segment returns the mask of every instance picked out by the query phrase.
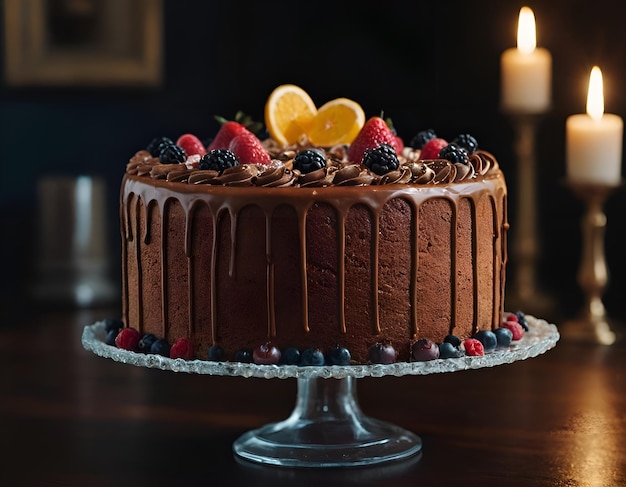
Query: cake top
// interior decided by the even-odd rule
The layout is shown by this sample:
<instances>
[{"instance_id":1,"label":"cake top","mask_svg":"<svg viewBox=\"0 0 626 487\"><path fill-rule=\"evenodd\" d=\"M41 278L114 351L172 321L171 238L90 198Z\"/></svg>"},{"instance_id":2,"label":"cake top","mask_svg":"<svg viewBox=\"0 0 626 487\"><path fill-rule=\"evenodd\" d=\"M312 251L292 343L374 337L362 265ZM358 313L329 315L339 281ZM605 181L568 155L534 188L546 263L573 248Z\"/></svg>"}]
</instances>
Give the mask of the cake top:
<instances>
[{"instance_id":1,"label":"cake top","mask_svg":"<svg viewBox=\"0 0 626 487\"><path fill-rule=\"evenodd\" d=\"M460 134L450 141L438 136L433 129L419 130L407 145L396 133L390 121L378 116L366 118L360 104L344 97L331 100L318 108L306 92L298 86L287 84L275 88L266 101L264 115L267 132L261 136L261 130L240 114L233 120L223 120L220 129L210 141L204 143L194 134L184 133L175 140L168 137L157 137L132 157L127 165L127 174L150 177L175 182L232 186L296 187L359 186L390 184L442 184L460 182L492 175L498 171L498 163L492 154L479 148L477 140L471 134Z\"/></svg>"}]
</instances>

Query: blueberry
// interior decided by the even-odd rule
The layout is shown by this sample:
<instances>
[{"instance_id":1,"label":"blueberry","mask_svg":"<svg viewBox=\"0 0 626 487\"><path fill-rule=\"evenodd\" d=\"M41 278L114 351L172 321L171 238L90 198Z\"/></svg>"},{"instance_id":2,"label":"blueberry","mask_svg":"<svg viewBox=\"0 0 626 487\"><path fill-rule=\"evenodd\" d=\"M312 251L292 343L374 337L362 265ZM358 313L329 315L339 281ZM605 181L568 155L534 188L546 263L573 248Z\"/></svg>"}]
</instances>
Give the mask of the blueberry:
<instances>
[{"instance_id":1,"label":"blueberry","mask_svg":"<svg viewBox=\"0 0 626 487\"><path fill-rule=\"evenodd\" d=\"M508 328L500 327L493 330L497 340L497 348L505 348L509 347L512 341L513 333Z\"/></svg>"},{"instance_id":2,"label":"blueberry","mask_svg":"<svg viewBox=\"0 0 626 487\"><path fill-rule=\"evenodd\" d=\"M306 174L322 168L326 167L326 155L319 149L314 148L312 149L306 149L297 153L293 161L293 168L299 170L302 174Z\"/></svg>"},{"instance_id":3,"label":"blueberry","mask_svg":"<svg viewBox=\"0 0 626 487\"><path fill-rule=\"evenodd\" d=\"M154 343L157 339L156 335L148 333L150 334L144 334L141 338L138 344L138 348L140 352L147 353L151 353L151 348Z\"/></svg>"},{"instance_id":4,"label":"blueberry","mask_svg":"<svg viewBox=\"0 0 626 487\"><path fill-rule=\"evenodd\" d=\"M454 335L447 335L444 339L444 343L448 343L452 344L455 348L459 348L462 342L462 341L458 336Z\"/></svg>"},{"instance_id":5,"label":"blueberry","mask_svg":"<svg viewBox=\"0 0 626 487\"><path fill-rule=\"evenodd\" d=\"M150 353L155 354L161 355L169 358L171 346L165 339L157 339L152 345L150 349Z\"/></svg>"},{"instance_id":6,"label":"blueberry","mask_svg":"<svg viewBox=\"0 0 626 487\"><path fill-rule=\"evenodd\" d=\"M395 150L390 144L380 144L377 148L365 150L362 163L377 175L383 175L391 171L398 169L399 165L399 161Z\"/></svg>"},{"instance_id":7,"label":"blueberry","mask_svg":"<svg viewBox=\"0 0 626 487\"><path fill-rule=\"evenodd\" d=\"M476 333L473 338L479 340L482 344L485 352L493 351L497 346L497 338L495 334L490 330L481 330Z\"/></svg>"},{"instance_id":8,"label":"blueberry","mask_svg":"<svg viewBox=\"0 0 626 487\"><path fill-rule=\"evenodd\" d=\"M331 348L327 354L327 360L329 365L348 365L351 359L351 355L348 349L340 346L336 346Z\"/></svg>"},{"instance_id":9,"label":"blueberry","mask_svg":"<svg viewBox=\"0 0 626 487\"><path fill-rule=\"evenodd\" d=\"M116 346L115 340L119 331L120 330L115 329L111 329L113 330L108 331L105 338L105 342L107 345Z\"/></svg>"},{"instance_id":10,"label":"blueberry","mask_svg":"<svg viewBox=\"0 0 626 487\"><path fill-rule=\"evenodd\" d=\"M368 353L368 358L370 362L380 364L389 364L394 363L397 359L398 354L394 347L390 343L386 342L377 342L369 348Z\"/></svg>"},{"instance_id":11,"label":"blueberry","mask_svg":"<svg viewBox=\"0 0 626 487\"><path fill-rule=\"evenodd\" d=\"M437 344L430 340L425 338L421 338L414 343L411 348L412 354L412 358L417 361L428 361L438 359L440 355L439 348Z\"/></svg>"},{"instance_id":12,"label":"blueberry","mask_svg":"<svg viewBox=\"0 0 626 487\"><path fill-rule=\"evenodd\" d=\"M282 351L280 363L284 365L299 365L301 358L301 354L298 348L292 347L287 347Z\"/></svg>"},{"instance_id":13,"label":"blueberry","mask_svg":"<svg viewBox=\"0 0 626 487\"><path fill-rule=\"evenodd\" d=\"M117 318L106 318L104 321L105 326L105 330L107 333L111 331L112 330L118 331L124 327L124 324L122 320Z\"/></svg>"},{"instance_id":14,"label":"blueberry","mask_svg":"<svg viewBox=\"0 0 626 487\"><path fill-rule=\"evenodd\" d=\"M518 321L525 331L529 331L528 324L525 314L521 311L517 311L513 314L517 315Z\"/></svg>"},{"instance_id":15,"label":"blueberry","mask_svg":"<svg viewBox=\"0 0 626 487\"><path fill-rule=\"evenodd\" d=\"M444 342L438 345L439 351L439 358L445 359L452 358L457 358L462 355L461 351L449 342Z\"/></svg>"},{"instance_id":16,"label":"blueberry","mask_svg":"<svg viewBox=\"0 0 626 487\"><path fill-rule=\"evenodd\" d=\"M323 354L320 349L316 348L308 348L303 351L301 355L300 365L307 366L323 366L325 362L325 358Z\"/></svg>"},{"instance_id":17,"label":"blueberry","mask_svg":"<svg viewBox=\"0 0 626 487\"><path fill-rule=\"evenodd\" d=\"M234 357L234 361L244 363L252 363L253 361L253 351L250 349L241 349L237 351L236 350Z\"/></svg>"},{"instance_id":18,"label":"blueberry","mask_svg":"<svg viewBox=\"0 0 626 487\"><path fill-rule=\"evenodd\" d=\"M209 361L222 361L224 356L224 352L222 348L218 345L213 345L209 347L207 356Z\"/></svg>"}]
</instances>

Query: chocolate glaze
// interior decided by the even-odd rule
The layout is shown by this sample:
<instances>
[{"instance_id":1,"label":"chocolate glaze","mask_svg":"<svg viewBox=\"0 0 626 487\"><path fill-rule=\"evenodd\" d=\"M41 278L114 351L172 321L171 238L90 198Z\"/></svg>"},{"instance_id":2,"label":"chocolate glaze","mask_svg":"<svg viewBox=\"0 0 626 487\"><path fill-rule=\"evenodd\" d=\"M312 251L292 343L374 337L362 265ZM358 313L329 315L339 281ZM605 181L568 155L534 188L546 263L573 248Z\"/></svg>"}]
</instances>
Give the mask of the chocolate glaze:
<instances>
[{"instance_id":1,"label":"chocolate glaze","mask_svg":"<svg viewBox=\"0 0 626 487\"><path fill-rule=\"evenodd\" d=\"M240 348L252 348L268 341L284 346L328 348L337 344L348 347L357 363L367 362L367 348L379 340L390 340L400 353L400 360L410 360L410 343L421 336L440 342L447 333L465 337L480 329L498 327L504 309L507 215L507 193L503 174L498 170L478 179L425 186L402 184L367 186L293 187L231 187L189 184L127 174L122 181L120 210L123 258L123 316L126 324L144 333L154 333L172 342L181 335L191 337L199 358L204 358L211 343L223 346L228 360Z\"/></svg>"}]
</instances>

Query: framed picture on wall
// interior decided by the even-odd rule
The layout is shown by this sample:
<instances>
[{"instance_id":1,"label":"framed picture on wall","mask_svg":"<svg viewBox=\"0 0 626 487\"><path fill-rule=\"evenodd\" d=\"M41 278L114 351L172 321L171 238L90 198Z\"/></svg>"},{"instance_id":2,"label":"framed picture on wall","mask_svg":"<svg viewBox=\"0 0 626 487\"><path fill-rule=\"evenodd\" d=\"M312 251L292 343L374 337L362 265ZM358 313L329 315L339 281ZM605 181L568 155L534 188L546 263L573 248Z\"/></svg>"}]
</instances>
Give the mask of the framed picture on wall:
<instances>
[{"instance_id":1,"label":"framed picture on wall","mask_svg":"<svg viewBox=\"0 0 626 487\"><path fill-rule=\"evenodd\" d=\"M163 47L163 25L162 0L4 0L5 66L5 81L10 86L158 86L162 80Z\"/></svg>"}]
</instances>

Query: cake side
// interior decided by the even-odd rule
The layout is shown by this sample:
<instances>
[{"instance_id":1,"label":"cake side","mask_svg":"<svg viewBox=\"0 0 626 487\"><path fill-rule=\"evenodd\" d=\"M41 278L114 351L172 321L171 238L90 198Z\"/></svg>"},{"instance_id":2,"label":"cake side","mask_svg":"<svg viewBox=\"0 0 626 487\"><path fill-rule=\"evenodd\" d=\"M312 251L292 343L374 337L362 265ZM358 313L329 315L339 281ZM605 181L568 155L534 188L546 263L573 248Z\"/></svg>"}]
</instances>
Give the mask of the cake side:
<instances>
[{"instance_id":1,"label":"cake side","mask_svg":"<svg viewBox=\"0 0 626 487\"><path fill-rule=\"evenodd\" d=\"M467 338L480 329L493 329L502 322L506 253L506 185L502 174L497 168L487 176L462 182L423 186L404 184L347 187L293 188L237 188L170 181L127 174L122 182L121 211L123 246L123 317L127 326L174 341L182 336L191 338L197 358L206 358L208 347L219 344L230 361L240 349L253 349L269 341L282 349L288 347L328 349L337 345L348 348L355 362L367 363L369 347L378 342L390 342L399 353L398 360L410 360L411 344L421 336L440 343L448 333Z\"/></svg>"}]
</instances>

